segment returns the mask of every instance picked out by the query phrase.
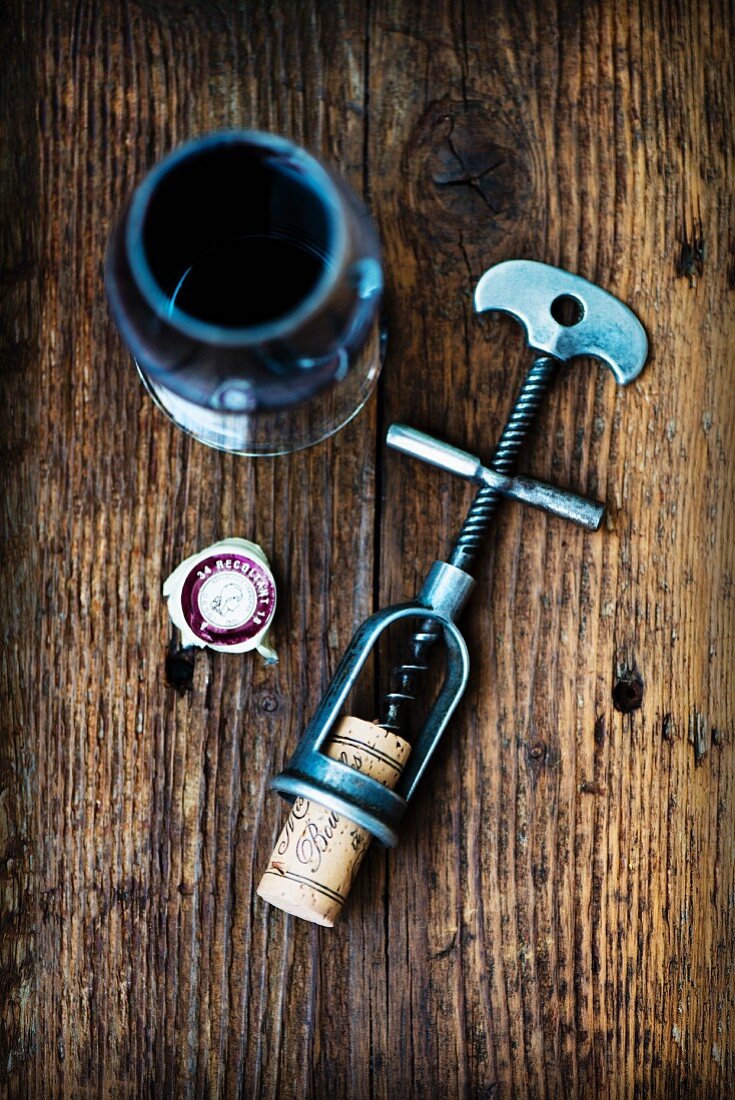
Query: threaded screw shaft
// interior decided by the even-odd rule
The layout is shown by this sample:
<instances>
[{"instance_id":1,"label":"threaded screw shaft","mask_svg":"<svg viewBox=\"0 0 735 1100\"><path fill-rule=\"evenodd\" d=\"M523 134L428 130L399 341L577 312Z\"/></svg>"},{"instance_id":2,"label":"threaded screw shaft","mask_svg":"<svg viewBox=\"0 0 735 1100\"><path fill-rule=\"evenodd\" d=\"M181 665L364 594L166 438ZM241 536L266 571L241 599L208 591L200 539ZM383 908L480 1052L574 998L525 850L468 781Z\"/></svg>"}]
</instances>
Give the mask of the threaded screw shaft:
<instances>
[{"instance_id":1,"label":"threaded screw shaft","mask_svg":"<svg viewBox=\"0 0 735 1100\"><path fill-rule=\"evenodd\" d=\"M551 385L559 360L546 356L539 356L532 364L489 465L491 469L504 474L512 473L521 447L529 432L543 399ZM406 660L392 671L391 689L383 698L381 726L399 733L404 729L408 709L415 698L415 679L428 668L428 654L442 631L433 620L425 620L409 640ZM484 486L477 493L449 558L450 564L469 572L475 561L480 545L488 531L501 497L497 490Z\"/></svg>"}]
</instances>

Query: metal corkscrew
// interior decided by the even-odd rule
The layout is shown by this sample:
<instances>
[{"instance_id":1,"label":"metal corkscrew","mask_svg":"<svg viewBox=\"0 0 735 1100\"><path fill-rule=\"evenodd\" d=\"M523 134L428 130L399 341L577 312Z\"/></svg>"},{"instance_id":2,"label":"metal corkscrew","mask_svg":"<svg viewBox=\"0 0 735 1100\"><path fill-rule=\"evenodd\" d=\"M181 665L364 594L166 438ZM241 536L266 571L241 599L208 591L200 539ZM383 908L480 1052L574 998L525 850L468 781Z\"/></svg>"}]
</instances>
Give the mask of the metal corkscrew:
<instances>
[{"instance_id":1,"label":"metal corkscrew","mask_svg":"<svg viewBox=\"0 0 735 1100\"><path fill-rule=\"evenodd\" d=\"M543 398L561 364L581 356L598 358L608 365L622 386L634 380L643 368L649 350L644 329L630 309L608 292L580 277L546 264L514 259L491 267L480 279L474 297L476 310L507 312L524 326L528 345L537 353L489 464L414 429L396 424L389 427L387 445L477 483L480 487L447 561L435 561L416 599L376 612L359 627L338 667L332 681L287 766L270 784L286 798L310 800L349 820L388 845L396 845L400 820L466 687L470 666L467 646L456 622L475 583L469 572L501 499L509 499L528 504L592 530L599 528L604 506L537 480L513 476L517 458ZM410 618L418 623L404 660L395 672L390 692L384 698L380 727L400 734L406 711L416 696L416 682L428 666L428 653L442 637L447 652L444 679L437 697L413 743L409 757L394 789L323 751L341 715L348 696L377 641L390 625ZM564 305L574 309L574 320L568 325L557 319Z\"/></svg>"}]
</instances>

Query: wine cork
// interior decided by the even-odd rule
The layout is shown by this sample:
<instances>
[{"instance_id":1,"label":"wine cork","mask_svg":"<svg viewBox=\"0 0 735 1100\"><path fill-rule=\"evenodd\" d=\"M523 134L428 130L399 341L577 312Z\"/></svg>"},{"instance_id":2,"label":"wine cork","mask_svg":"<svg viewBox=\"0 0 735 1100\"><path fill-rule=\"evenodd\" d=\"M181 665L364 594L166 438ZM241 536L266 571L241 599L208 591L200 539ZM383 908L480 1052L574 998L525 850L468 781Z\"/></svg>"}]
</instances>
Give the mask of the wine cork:
<instances>
[{"instance_id":1,"label":"wine cork","mask_svg":"<svg viewBox=\"0 0 735 1100\"><path fill-rule=\"evenodd\" d=\"M288 913L330 928L339 915L371 839L371 834L349 819L312 801L298 797L294 803L257 890L260 897ZM344 717L325 747L326 755L378 780L391 789L397 783L410 752L409 742L375 724L353 717Z\"/></svg>"}]
</instances>

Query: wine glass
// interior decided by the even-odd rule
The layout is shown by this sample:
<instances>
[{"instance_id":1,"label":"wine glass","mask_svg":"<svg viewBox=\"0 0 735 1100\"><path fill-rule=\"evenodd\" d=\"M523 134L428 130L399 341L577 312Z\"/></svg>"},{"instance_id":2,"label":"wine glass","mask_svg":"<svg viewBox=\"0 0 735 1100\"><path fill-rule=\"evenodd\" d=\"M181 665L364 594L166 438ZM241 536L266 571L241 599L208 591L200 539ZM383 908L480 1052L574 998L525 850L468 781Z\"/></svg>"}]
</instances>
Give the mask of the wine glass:
<instances>
[{"instance_id":1,"label":"wine glass","mask_svg":"<svg viewBox=\"0 0 735 1100\"><path fill-rule=\"evenodd\" d=\"M360 410L375 385L381 366L376 318L383 283L378 238L365 209L340 177L303 149L281 137L257 131L222 131L195 138L171 152L146 175L132 196L110 240L104 273L111 311L151 397L182 428L210 447L251 455L273 455L298 450L333 434Z\"/></svg>"}]
</instances>

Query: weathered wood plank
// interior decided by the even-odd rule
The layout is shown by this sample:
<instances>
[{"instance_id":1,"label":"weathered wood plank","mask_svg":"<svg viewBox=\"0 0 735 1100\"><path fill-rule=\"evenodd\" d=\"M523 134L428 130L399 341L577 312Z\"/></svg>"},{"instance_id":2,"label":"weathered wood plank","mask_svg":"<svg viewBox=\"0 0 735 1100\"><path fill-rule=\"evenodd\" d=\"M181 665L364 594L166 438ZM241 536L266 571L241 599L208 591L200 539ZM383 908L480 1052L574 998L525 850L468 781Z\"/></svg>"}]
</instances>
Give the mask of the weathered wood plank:
<instances>
[{"instance_id":1,"label":"weathered wood plank","mask_svg":"<svg viewBox=\"0 0 735 1100\"><path fill-rule=\"evenodd\" d=\"M0 785L0 1076L7 1095L429 1096L728 1095L735 1076L733 981L733 632L735 400L733 396L733 13L718 3L483 4L391 2L192 4L184 0L48 3L11 5L4 29L1 238L3 315L2 611ZM100 276L106 238L125 196L149 165L186 135L223 125L251 125L285 133L329 157L368 198L383 235L388 283L389 356L379 398L333 442L289 459L251 461L217 455L182 437L146 400L107 315ZM561 264L607 286L637 309L651 336L652 358L642 378L623 393L604 369L581 363L562 374L524 459L525 469L609 501L609 529L592 537L509 506L500 514L464 625L473 653L473 682L394 853L371 852L342 923L330 933L292 921L253 897L284 809L266 785L296 740L354 627L374 604L408 595L451 542L471 495L466 487L376 446L379 430L400 418L488 456L529 359L511 322L474 316L471 291L485 267L514 254ZM159 594L162 578L183 555L229 533L256 538L271 556L280 586L277 670L211 653L198 658L192 691L177 697L162 676L170 631ZM626 683L643 682L642 707L624 714Z\"/></svg>"},{"instance_id":2,"label":"weathered wood plank","mask_svg":"<svg viewBox=\"0 0 735 1100\"><path fill-rule=\"evenodd\" d=\"M34 989L36 947L34 934L38 901L32 876L36 848L35 809L36 764L30 734L34 724L34 685L43 644L38 634L38 556L36 542L39 458L36 443L41 407L36 365L40 335L39 220L40 209L38 155L35 115L38 48L28 21L16 8L0 28L5 64L0 90L0 374L0 405L3 411L0 444L0 582L2 589L0 661L0 699L3 703L0 730L0 1016L0 1073L8 1083L8 1095L15 1095L33 1052L37 1016Z\"/></svg>"},{"instance_id":3,"label":"weathered wood plank","mask_svg":"<svg viewBox=\"0 0 735 1100\"><path fill-rule=\"evenodd\" d=\"M394 1065L402 1048L422 1096L444 1081L448 1096L497 1085L521 1095L724 1092L732 1076L732 901L732 731L733 396L727 347L733 333L731 143L732 79L728 14L714 6L434 5L420 16L398 3L375 8L373 40L382 83L371 91L371 172L397 315L412 321L394 326L384 412L488 455L529 360L511 323L475 317L470 309L473 286L484 268L510 255L540 258L596 279L634 305L650 331L653 353L645 375L624 394L602 370L572 367L551 397L524 467L611 502L610 530L592 537L508 507L501 516L465 623L475 662L470 694L392 865L388 903L391 969L410 958L415 979L394 989L390 1005ZM415 587L427 563L446 548L458 526L466 493L440 473L388 457L385 472L381 590L385 600ZM613 686L626 670L640 670L645 686L643 708L624 717L613 709ZM712 727L726 732L699 762L686 734L693 712L701 713L709 747ZM687 259L704 241L705 261Z\"/></svg>"},{"instance_id":4,"label":"weathered wood plank","mask_svg":"<svg viewBox=\"0 0 735 1100\"><path fill-rule=\"evenodd\" d=\"M19 1038L37 1049L25 1071L36 1093L133 1095L149 1088L173 1095L255 1088L273 1096L310 1061L311 1035L299 1022L315 1012L316 931L252 902L252 880L268 856L283 808L265 789L316 701L343 640L372 607L372 548L374 408L346 431L339 442L287 460L251 462L217 455L182 437L147 401L106 313L100 266L111 221L133 183L169 147L190 133L225 125L256 125L287 133L337 162L359 190L362 179L363 26L350 9L330 17L268 5L239 14L208 6L193 10L85 4L47 7L42 20L40 101L44 295L41 310L41 410L35 443L44 467L37 483L43 652L28 746L37 768L34 900L36 906L33 1032ZM161 581L183 554L233 532L255 538L271 556L283 596L276 638L282 664L270 671L253 661L206 655L199 658L192 694L178 699L164 681L163 666L170 630L160 596ZM325 974L338 992L348 984L326 957ZM283 981L294 965L305 978Z\"/></svg>"}]
</instances>

